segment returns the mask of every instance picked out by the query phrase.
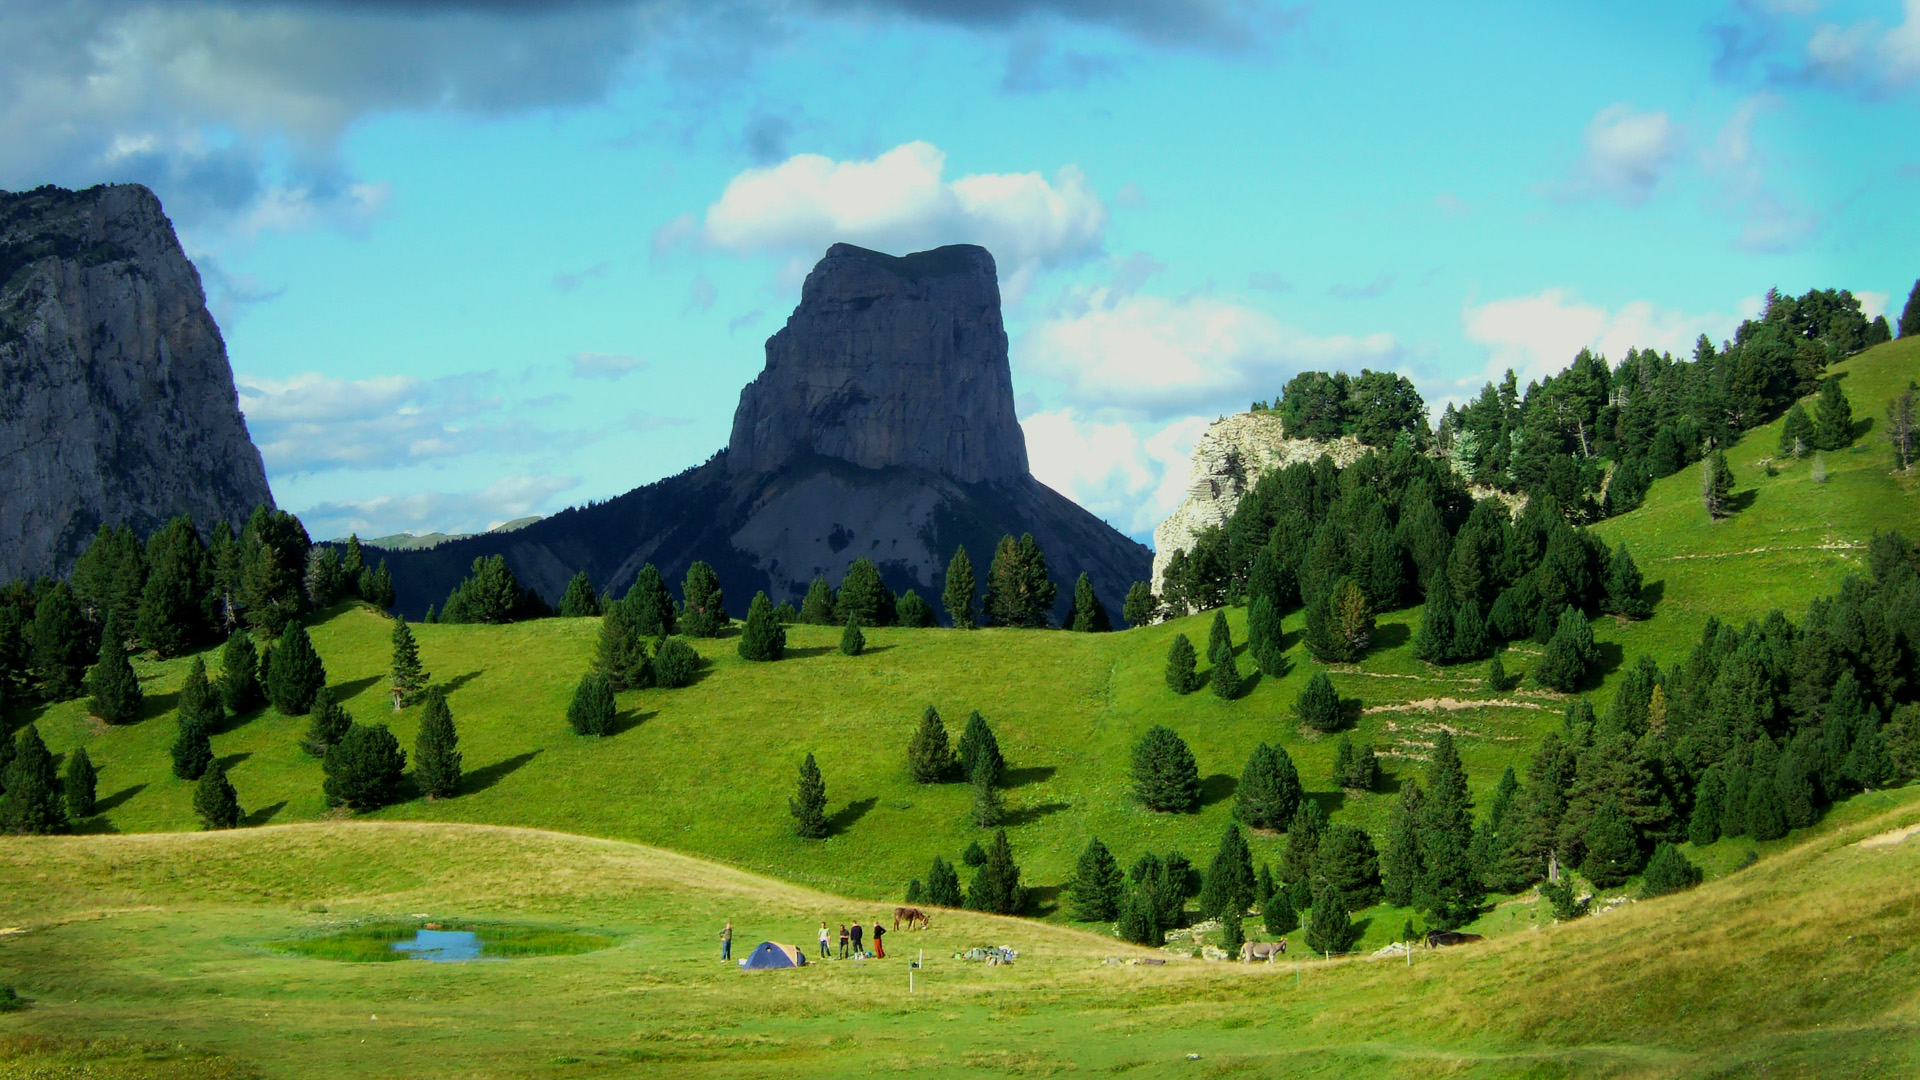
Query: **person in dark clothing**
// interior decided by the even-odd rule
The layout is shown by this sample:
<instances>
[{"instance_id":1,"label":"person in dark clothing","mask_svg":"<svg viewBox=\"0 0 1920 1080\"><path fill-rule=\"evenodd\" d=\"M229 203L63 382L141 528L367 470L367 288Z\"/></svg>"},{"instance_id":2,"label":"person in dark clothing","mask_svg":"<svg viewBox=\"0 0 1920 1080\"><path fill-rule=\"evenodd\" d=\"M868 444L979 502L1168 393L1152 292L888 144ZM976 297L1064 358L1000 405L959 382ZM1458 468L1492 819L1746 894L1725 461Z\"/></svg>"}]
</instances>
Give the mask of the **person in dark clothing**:
<instances>
[{"instance_id":1,"label":"person in dark clothing","mask_svg":"<svg viewBox=\"0 0 1920 1080\"><path fill-rule=\"evenodd\" d=\"M862 955L863 947L862 941L863 935L863 929L862 925L856 922L851 926L851 938L853 951L856 956Z\"/></svg>"},{"instance_id":2,"label":"person in dark clothing","mask_svg":"<svg viewBox=\"0 0 1920 1080\"><path fill-rule=\"evenodd\" d=\"M885 932L884 926L877 921L873 928L873 941L876 958L884 958L883 936Z\"/></svg>"},{"instance_id":3,"label":"person in dark clothing","mask_svg":"<svg viewBox=\"0 0 1920 1080\"><path fill-rule=\"evenodd\" d=\"M849 958L850 932L847 924L842 924L839 931L839 959L845 959Z\"/></svg>"}]
</instances>

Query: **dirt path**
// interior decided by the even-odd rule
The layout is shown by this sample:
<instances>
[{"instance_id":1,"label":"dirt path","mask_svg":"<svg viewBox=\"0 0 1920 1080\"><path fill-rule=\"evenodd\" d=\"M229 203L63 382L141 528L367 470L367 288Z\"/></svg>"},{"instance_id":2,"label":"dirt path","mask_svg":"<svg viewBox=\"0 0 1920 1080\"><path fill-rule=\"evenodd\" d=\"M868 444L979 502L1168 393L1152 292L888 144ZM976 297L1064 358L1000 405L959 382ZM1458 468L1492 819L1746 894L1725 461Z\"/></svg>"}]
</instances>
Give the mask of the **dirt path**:
<instances>
[{"instance_id":1,"label":"dirt path","mask_svg":"<svg viewBox=\"0 0 1920 1080\"><path fill-rule=\"evenodd\" d=\"M1894 845L1920 834L1920 822L1912 824L1868 837L1857 842L1855 846L1866 847L1874 847Z\"/></svg>"}]
</instances>

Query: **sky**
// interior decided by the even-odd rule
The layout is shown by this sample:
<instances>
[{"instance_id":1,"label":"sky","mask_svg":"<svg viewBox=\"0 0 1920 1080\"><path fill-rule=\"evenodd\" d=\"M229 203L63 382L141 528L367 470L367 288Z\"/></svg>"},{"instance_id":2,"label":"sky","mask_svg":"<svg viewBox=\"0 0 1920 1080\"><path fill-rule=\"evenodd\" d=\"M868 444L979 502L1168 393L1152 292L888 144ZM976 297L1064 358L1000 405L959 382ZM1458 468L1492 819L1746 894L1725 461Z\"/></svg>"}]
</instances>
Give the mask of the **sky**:
<instances>
[{"instance_id":1,"label":"sky","mask_svg":"<svg viewBox=\"0 0 1920 1080\"><path fill-rule=\"evenodd\" d=\"M1512 367L1525 380L1559 370L1584 346L1618 360L1630 346L1686 352L1701 332L1724 339L1770 289L1851 288L1871 314L1900 309L1920 270L1920 2L1276 4L1252 0L295 0L0 0L0 189L138 181L157 191L203 278L276 499L319 537L475 529L618 494L702 462L726 443L740 388L757 374L810 266L838 240L901 254L949 243L985 244L999 265L1018 411L1036 476L1142 541L1180 499L1193 442L1212 420L1273 397L1301 369L1392 370L1410 377L1436 411Z\"/></svg>"}]
</instances>

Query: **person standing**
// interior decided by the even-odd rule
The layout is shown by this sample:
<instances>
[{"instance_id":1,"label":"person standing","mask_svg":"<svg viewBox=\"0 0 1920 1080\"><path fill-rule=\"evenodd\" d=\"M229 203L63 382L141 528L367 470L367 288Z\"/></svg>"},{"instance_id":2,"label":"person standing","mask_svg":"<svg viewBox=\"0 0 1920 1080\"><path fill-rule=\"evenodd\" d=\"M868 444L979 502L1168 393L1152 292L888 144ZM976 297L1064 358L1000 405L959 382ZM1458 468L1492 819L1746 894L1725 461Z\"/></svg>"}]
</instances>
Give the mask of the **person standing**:
<instances>
[{"instance_id":1,"label":"person standing","mask_svg":"<svg viewBox=\"0 0 1920 1080\"><path fill-rule=\"evenodd\" d=\"M863 929L862 924L856 921L851 927L851 941L854 955L857 957L863 955Z\"/></svg>"},{"instance_id":2,"label":"person standing","mask_svg":"<svg viewBox=\"0 0 1920 1080\"><path fill-rule=\"evenodd\" d=\"M730 921L727 921L720 934L721 951L723 962L730 960L730 952L733 935L733 929Z\"/></svg>"},{"instance_id":3,"label":"person standing","mask_svg":"<svg viewBox=\"0 0 1920 1080\"><path fill-rule=\"evenodd\" d=\"M823 921L820 925L818 935L820 958L825 959L831 959L831 954L829 942L830 938L830 931L827 923Z\"/></svg>"},{"instance_id":4,"label":"person standing","mask_svg":"<svg viewBox=\"0 0 1920 1080\"><path fill-rule=\"evenodd\" d=\"M844 960L849 957L850 933L848 926L843 923L839 930L839 958Z\"/></svg>"},{"instance_id":5,"label":"person standing","mask_svg":"<svg viewBox=\"0 0 1920 1080\"><path fill-rule=\"evenodd\" d=\"M886 928L877 920L873 930L873 942L876 958L884 958L883 936Z\"/></svg>"}]
</instances>

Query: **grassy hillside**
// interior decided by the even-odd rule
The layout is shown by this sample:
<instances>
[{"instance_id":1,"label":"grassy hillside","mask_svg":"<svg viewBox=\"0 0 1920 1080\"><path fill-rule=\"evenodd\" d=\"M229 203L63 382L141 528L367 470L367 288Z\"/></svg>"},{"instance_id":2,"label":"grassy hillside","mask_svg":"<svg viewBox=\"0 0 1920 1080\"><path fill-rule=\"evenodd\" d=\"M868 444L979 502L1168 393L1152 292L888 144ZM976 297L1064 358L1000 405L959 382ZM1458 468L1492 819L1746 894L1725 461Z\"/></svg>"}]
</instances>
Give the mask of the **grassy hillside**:
<instances>
[{"instance_id":1,"label":"grassy hillside","mask_svg":"<svg viewBox=\"0 0 1920 1080\"><path fill-rule=\"evenodd\" d=\"M743 946L767 938L810 946L818 922L884 917L885 910L649 847L527 830L412 823L299 825L222 833L11 839L0 850L0 984L17 984L30 1007L0 1017L0 1076L309 1077L863 1076L912 1070L927 1075L1642 1077L1911 1075L1920 1065L1920 841L1858 845L1920 821L1920 790L1859 796L1798 844L1698 890L1460 949L1393 959L1242 965L1173 959L1163 968L1103 963L1146 953L1093 935L1030 921L943 912L929 931L889 936L890 959L748 974L718 961L713 940L722 920L733 920ZM346 963L295 956L283 944L374 918L474 919L593 931L615 941L604 951L489 963ZM951 953L980 943L1012 944L1022 955L1011 968L958 962ZM909 995L906 957L928 955Z\"/></svg>"},{"instance_id":2,"label":"grassy hillside","mask_svg":"<svg viewBox=\"0 0 1920 1080\"><path fill-rule=\"evenodd\" d=\"M971 794L964 785L916 786L903 775L904 747L925 705L936 705L956 737L971 708L988 716L1013 767L1009 792L1014 848L1046 912L1089 836L1101 836L1128 865L1144 850L1181 849L1203 866L1229 819L1237 776L1259 740L1283 744L1333 818L1381 828L1401 778L1416 774L1440 726L1455 732L1474 787L1484 800L1505 765L1522 766L1542 733L1558 724L1563 698L1528 687L1495 696L1484 684L1484 663L1436 669L1410 656L1418 609L1383 616L1374 654L1332 674L1340 692L1361 706L1351 737L1379 747L1389 775L1376 793L1341 794L1328 779L1336 739L1300 729L1289 710L1315 666L1298 642L1299 615L1287 623L1294 669L1229 704L1203 691L1183 698L1166 690L1161 672L1168 642L1181 631L1204 643L1208 615L1107 636L1015 631L873 630L867 656L839 656L837 628L793 627L789 660L764 666L738 660L732 638L698 643L712 662L695 687L623 694L621 731L603 740L574 737L563 720L567 701L593 653L599 620L547 620L503 627L417 626L424 662L449 691L469 775L464 792L452 800L407 802L371 816L535 827L649 843L851 895L893 898L939 854L953 860L980 833L965 824ZM1801 461L1768 478L1755 462L1770 453L1777 433L1763 428L1731 452L1745 508L1730 521L1708 522L1691 471L1658 483L1643 508L1602 526L1610 541L1630 543L1659 602L1654 619L1629 626L1602 619L1596 634L1614 665L1646 651L1668 664L1684 655L1709 613L1740 619L1778 606L1794 614L1859 564L1860 547L1874 530L1920 522L1916 480L1890 476L1887 449L1865 434L1862 451L1827 454L1828 484L1811 484ZM149 716L140 724L104 729L75 701L44 709L39 725L57 753L84 743L100 769L104 814L92 827L126 833L194 829L189 785L170 775L171 707L188 662L140 660ZM214 737L253 825L326 819L319 764L297 749L307 721L263 710ZM387 721L410 750L418 711L390 713L384 693L390 622L366 608L341 607L317 622L311 634L346 705L362 722ZM1170 724L1192 744L1205 782L1205 805L1194 815L1154 815L1128 799L1129 746L1155 723ZM1881 413L1886 396L1920 372L1920 347L1900 341L1843 364L1862 421ZM835 833L823 842L793 838L786 806L802 756L815 753L827 780ZM1367 945L1399 929L1405 913L1372 911ZM1524 642L1506 654L1509 673L1525 673L1538 651ZM1277 860L1282 839L1256 835L1255 859ZM1708 861L1739 857L1726 843ZM1611 679L1592 692L1604 704ZM1244 612L1229 613L1239 637Z\"/></svg>"}]
</instances>

